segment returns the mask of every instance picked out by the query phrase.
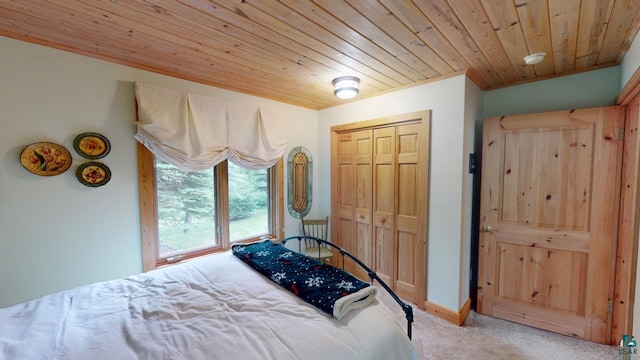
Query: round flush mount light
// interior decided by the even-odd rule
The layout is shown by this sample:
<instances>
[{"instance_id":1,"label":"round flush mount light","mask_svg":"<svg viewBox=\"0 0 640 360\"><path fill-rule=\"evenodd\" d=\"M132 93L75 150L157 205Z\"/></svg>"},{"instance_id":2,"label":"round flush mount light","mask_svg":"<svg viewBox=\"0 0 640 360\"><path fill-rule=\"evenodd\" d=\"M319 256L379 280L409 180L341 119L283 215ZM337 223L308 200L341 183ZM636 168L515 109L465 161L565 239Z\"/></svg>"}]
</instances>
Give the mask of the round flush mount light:
<instances>
[{"instance_id":1,"label":"round flush mount light","mask_svg":"<svg viewBox=\"0 0 640 360\"><path fill-rule=\"evenodd\" d=\"M343 99L347 99L355 97L359 91L359 85L360 79L356 77L352 76L342 76L344 77L339 77L333 80L332 83L334 87L334 93L338 98Z\"/></svg>"},{"instance_id":2,"label":"round flush mount light","mask_svg":"<svg viewBox=\"0 0 640 360\"><path fill-rule=\"evenodd\" d=\"M546 55L546 53L533 53L535 54L531 54L524 57L524 62L528 65L532 65L537 64L543 61L543 60Z\"/></svg>"}]
</instances>

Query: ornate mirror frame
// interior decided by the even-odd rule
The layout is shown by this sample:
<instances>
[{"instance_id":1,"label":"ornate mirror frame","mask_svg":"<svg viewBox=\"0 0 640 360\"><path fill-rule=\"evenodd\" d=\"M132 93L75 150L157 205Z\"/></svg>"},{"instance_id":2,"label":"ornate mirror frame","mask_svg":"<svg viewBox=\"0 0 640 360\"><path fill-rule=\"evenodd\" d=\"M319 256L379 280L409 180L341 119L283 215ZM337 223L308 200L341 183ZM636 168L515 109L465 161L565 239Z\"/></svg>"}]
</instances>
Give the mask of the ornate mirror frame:
<instances>
[{"instance_id":1,"label":"ornate mirror frame","mask_svg":"<svg viewBox=\"0 0 640 360\"><path fill-rule=\"evenodd\" d=\"M313 164L310 152L304 147L298 146L290 151L287 162L288 174L288 191L287 207L290 214L295 218L299 219L306 216L310 211L312 204L312 184Z\"/></svg>"}]
</instances>

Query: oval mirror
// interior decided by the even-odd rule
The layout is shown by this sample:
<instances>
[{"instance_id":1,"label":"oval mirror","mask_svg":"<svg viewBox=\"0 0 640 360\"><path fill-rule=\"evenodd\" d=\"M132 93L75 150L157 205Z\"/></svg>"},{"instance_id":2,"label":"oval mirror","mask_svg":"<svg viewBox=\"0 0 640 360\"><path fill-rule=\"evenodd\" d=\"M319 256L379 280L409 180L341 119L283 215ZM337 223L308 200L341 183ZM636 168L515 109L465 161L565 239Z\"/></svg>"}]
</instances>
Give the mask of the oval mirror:
<instances>
[{"instance_id":1,"label":"oval mirror","mask_svg":"<svg viewBox=\"0 0 640 360\"><path fill-rule=\"evenodd\" d=\"M312 160L310 152L305 148L300 146L295 148L289 153L288 160L288 199L287 203L289 213L295 218L299 219L306 216L310 211L312 203Z\"/></svg>"}]
</instances>

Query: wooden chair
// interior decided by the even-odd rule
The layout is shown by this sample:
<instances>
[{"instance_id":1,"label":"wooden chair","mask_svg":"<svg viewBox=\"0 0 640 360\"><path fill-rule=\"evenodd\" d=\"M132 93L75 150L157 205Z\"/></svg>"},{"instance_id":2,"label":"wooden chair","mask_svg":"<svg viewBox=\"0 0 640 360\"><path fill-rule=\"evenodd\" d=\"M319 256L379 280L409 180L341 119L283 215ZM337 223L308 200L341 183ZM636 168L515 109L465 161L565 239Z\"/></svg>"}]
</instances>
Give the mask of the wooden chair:
<instances>
[{"instance_id":1,"label":"wooden chair","mask_svg":"<svg viewBox=\"0 0 640 360\"><path fill-rule=\"evenodd\" d=\"M328 228L328 216L323 219L302 219L303 236L305 235L327 240ZM315 258L321 261L330 262L333 255L333 253L326 244L320 244L320 245L312 240L307 239L305 242L305 254L310 257Z\"/></svg>"}]
</instances>

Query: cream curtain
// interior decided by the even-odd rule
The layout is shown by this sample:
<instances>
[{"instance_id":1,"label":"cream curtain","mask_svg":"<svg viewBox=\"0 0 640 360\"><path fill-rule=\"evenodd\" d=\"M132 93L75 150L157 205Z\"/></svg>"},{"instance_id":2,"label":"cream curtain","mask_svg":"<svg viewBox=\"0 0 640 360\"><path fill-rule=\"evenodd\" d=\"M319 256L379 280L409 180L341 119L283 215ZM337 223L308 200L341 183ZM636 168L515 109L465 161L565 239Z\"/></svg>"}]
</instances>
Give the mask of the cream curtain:
<instances>
[{"instance_id":1,"label":"cream curtain","mask_svg":"<svg viewBox=\"0 0 640 360\"><path fill-rule=\"evenodd\" d=\"M200 170L210 168L227 159L239 166L249 169L262 169L274 166L283 155L286 149L286 129L280 119L263 119L260 108L256 106L240 104L168 88L137 82L135 88L138 111L137 131L135 138L156 155L161 157L170 163L185 170Z\"/></svg>"}]
</instances>

